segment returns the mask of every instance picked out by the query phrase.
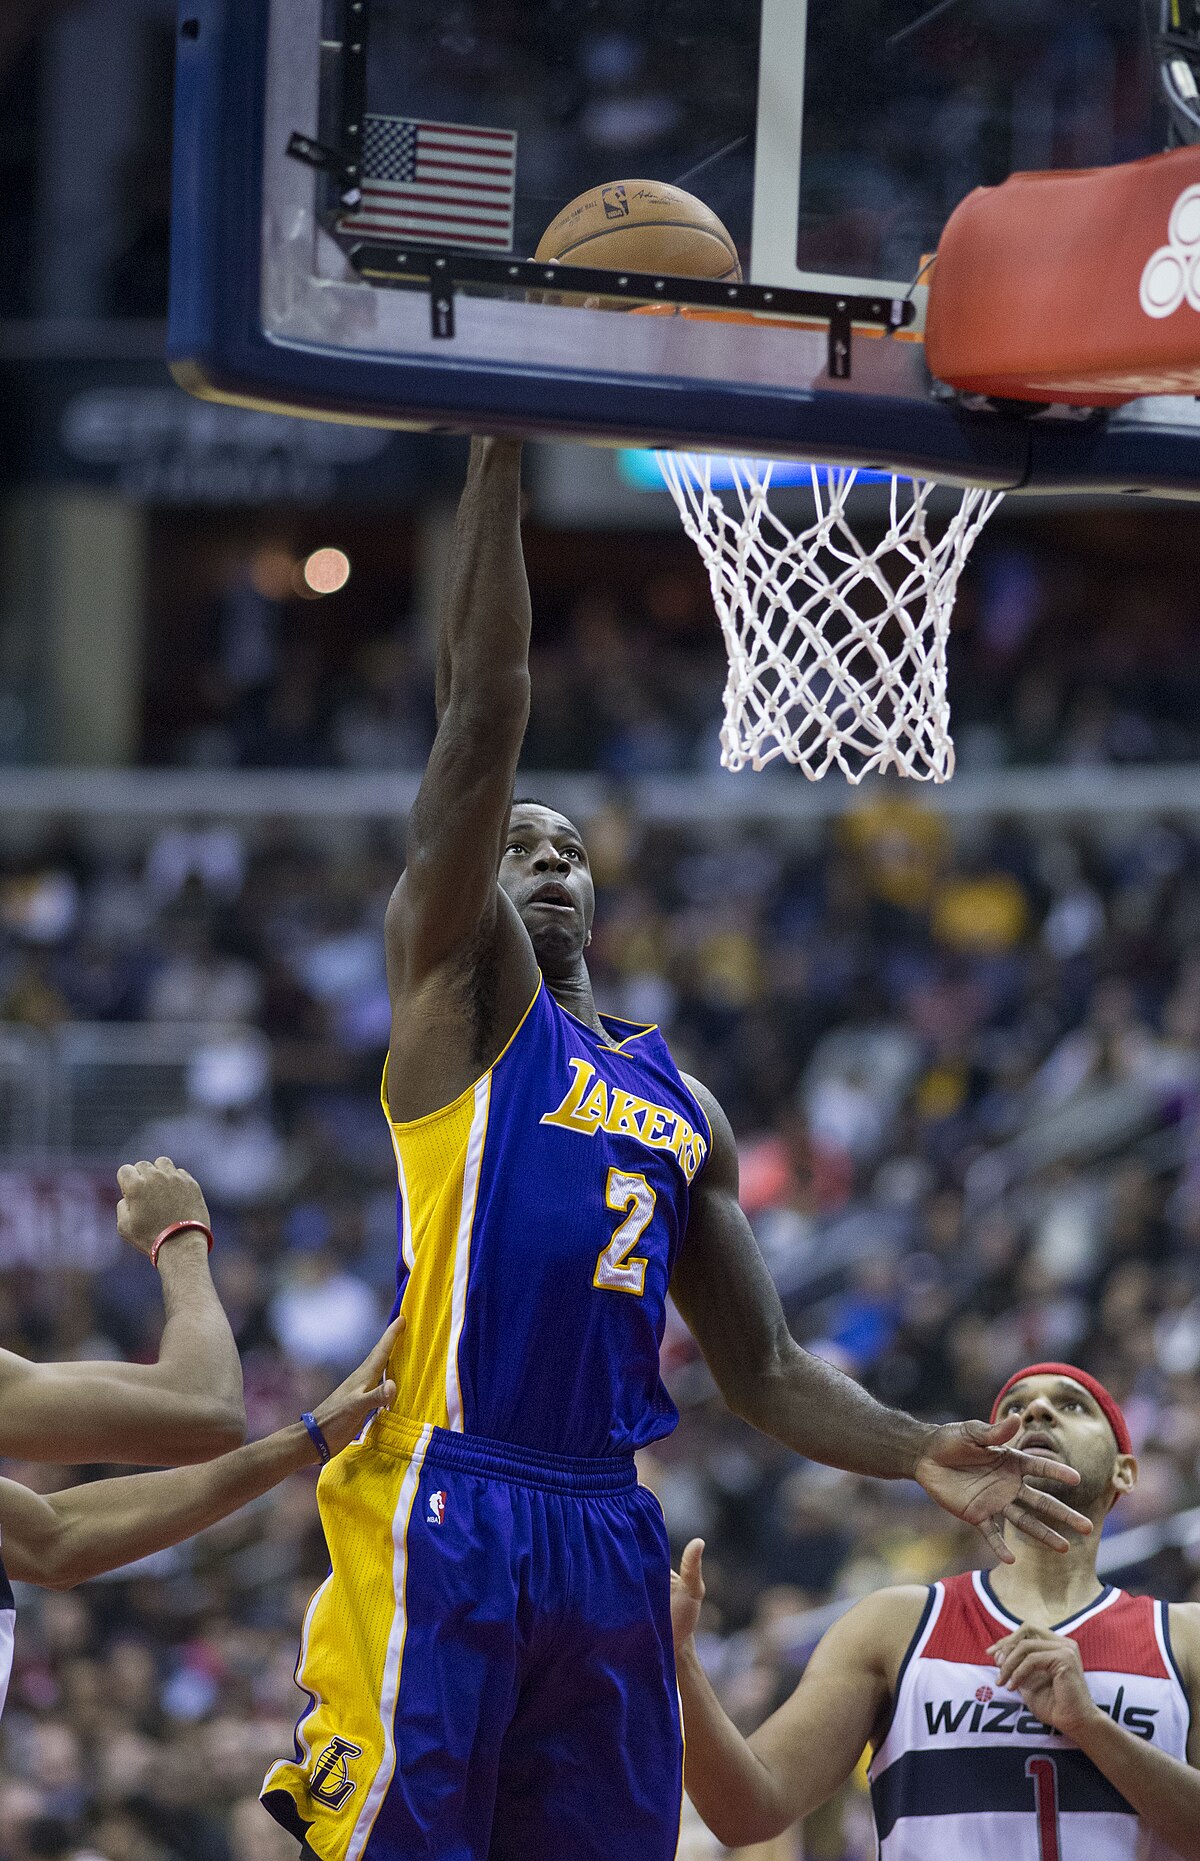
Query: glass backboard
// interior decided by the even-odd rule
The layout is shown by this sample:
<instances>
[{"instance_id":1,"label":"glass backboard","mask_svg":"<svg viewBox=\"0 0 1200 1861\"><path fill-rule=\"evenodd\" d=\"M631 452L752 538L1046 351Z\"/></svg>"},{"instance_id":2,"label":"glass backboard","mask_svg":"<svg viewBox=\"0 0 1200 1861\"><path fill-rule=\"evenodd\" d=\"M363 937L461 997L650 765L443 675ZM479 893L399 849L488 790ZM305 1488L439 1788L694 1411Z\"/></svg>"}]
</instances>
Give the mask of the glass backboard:
<instances>
[{"instance_id":1,"label":"glass backboard","mask_svg":"<svg viewBox=\"0 0 1200 1861\"><path fill-rule=\"evenodd\" d=\"M1191 400L1142 400L1109 416L1025 415L963 406L930 382L922 353L923 273L949 212L970 192L1024 168L1089 166L1134 158L1166 145L1166 118L1140 11L1123 0L595 0L583 9L555 0L275 0L250 9L228 0L186 0L180 15L171 350L178 376L197 392L349 418L430 427L495 429L896 466L943 478L1017 487L1031 481L1185 491L1200 483L1200 429ZM657 270L598 279L605 253L593 243L555 276L533 262L544 229L577 194L635 178L682 187L719 217L740 259L743 283L727 287Z\"/></svg>"}]
</instances>

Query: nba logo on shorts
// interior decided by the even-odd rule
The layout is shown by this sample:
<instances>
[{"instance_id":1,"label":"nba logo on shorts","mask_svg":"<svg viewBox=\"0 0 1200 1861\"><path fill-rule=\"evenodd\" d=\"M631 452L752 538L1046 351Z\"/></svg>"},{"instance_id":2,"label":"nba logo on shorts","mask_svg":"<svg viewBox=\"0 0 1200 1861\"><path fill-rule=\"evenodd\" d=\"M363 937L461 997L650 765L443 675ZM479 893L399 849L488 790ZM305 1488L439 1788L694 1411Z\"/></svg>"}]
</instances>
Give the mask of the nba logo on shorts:
<instances>
[{"instance_id":1,"label":"nba logo on shorts","mask_svg":"<svg viewBox=\"0 0 1200 1861\"><path fill-rule=\"evenodd\" d=\"M446 1493L441 1489L431 1494L428 1501L427 1522L440 1527L444 1521L446 1502Z\"/></svg>"}]
</instances>

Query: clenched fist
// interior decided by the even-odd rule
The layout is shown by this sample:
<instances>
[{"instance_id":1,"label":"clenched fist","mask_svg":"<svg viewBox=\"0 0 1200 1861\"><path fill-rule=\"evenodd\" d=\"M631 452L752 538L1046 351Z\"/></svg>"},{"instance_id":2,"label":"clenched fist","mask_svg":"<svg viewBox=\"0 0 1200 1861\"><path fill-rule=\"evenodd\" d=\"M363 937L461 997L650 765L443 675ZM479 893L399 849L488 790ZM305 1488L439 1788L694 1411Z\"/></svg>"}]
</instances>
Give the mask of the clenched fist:
<instances>
[{"instance_id":1,"label":"clenched fist","mask_svg":"<svg viewBox=\"0 0 1200 1861\"><path fill-rule=\"evenodd\" d=\"M165 1155L152 1163L145 1161L123 1165L118 1171L117 1178L122 1197L117 1207L117 1226L121 1237L148 1257L155 1241L167 1227L181 1221L195 1221L210 1227L210 1215L200 1186L188 1172L178 1168Z\"/></svg>"}]
</instances>

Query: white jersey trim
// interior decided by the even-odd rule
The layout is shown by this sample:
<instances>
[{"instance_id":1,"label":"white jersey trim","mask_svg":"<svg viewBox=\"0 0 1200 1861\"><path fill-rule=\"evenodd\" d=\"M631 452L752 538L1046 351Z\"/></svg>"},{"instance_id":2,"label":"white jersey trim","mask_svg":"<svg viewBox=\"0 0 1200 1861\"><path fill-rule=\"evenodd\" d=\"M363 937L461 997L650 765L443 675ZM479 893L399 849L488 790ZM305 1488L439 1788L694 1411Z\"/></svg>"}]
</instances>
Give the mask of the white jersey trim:
<instances>
[{"instance_id":1,"label":"white jersey trim","mask_svg":"<svg viewBox=\"0 0 1200 1861\"><path fill-rule=\"evenodd\" d=\"M1175 1655L1170 1632L1169 1615L1169 1605L1166 1601L1156 1600L1153 1615L1156 1638L1169 1676L1178 1690L1185 1711L1185 1750L1190 1739L1192 1720L1192 1702Z\"/></svg>"},{"instance_id":2,"label":"white jersey trim","mask_svg":"<svg viewBox=\"0 0 1200 1861\"><path fill-rule=\"evenodd\" d=\"M1052 1625L1052 1632L1070 1635L1118 1601L1124 1593L1114 1586L1106 1585L1102 1593L1094 1602L1072 1616ZM1011 1632L1022 1626L1020 1619L1008 1611L992 1594L985 1572L978 1570L972 1572L972 1583L979 1601L993 1618Z\"/></svg>"}]
</instances>

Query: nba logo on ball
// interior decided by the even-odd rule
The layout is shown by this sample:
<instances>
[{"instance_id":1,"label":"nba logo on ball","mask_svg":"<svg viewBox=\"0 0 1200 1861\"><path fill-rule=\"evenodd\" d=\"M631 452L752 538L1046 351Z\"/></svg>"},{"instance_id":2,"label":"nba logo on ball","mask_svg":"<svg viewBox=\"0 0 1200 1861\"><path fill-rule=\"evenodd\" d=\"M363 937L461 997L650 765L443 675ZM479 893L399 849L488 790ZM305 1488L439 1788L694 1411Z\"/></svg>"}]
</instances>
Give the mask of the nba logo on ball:
<instances>
[{"instance_id":1,"label":"nba logo on ball","mask_svg":"<svg viewBox=\"0 0 1200 1861\"><path fill-rule=\"evenodd\" d=\"M610 220L627 218L630 210L625 186L621 184L607 185L601 189L601 197L606 218Z\"/></svg>"},{"instance_id":2,"label":"nba logo on ball","mask_svg":"<svg viewBox=\"0 0 1200 1861\"><path fill-rule=\"evenodd\" d=\"M444 1521L447 1494L442 1490L438 1490L430 1495L428 1503L427 1522L440 1527Z\"/></svg>"}]
</instances>

